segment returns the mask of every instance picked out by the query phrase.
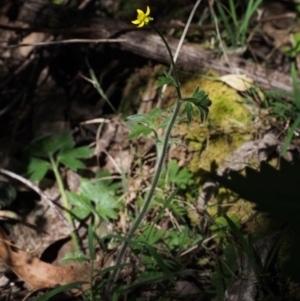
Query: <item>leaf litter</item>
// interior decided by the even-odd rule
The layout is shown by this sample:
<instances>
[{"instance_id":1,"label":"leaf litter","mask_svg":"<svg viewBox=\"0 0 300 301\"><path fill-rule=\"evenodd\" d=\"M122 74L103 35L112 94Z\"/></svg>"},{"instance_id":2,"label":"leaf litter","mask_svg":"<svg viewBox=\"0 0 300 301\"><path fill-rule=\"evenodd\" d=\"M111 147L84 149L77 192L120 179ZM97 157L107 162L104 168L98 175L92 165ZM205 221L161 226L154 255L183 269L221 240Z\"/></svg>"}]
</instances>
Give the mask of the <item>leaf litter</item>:
<instances>
[{"instance_id":1,"label":"leaf litter","mask_svg":"<svg viewBox=\"0 0 300 301\"><path fill-rule=\"evenodd\" d=\"M40 288L51 287L74 281L84 280L90 281L85 274L91 266L84 266L82 270L68 266L60 267L43 262L39 258L45 250L55 243L69 236L71 230L57 217L55 212L42 201L36 200L36 207L26 217L27 222L38 226L38 231L29 228L21 224L17 224L12 228L9 238L18 249L23 250L17 252L12 249L4 232L0 231L1 237L0 256L11 269L26 283L33 288ZM129 131L127 126L122 122L120 117L116 116L106 123L101 133L97 137L95 128L84 125L84 129L80 129L77 135L89 142L93 141L96 145L96 151L101 167L110 171L111 176L120 179L123 173L130 176L127 180L127 190L124 197L126 205L135 211L137 201L147 188L151 179L151 173L153 169L155 154L151 140L144 139L136 139L129 143L127 138ZM258 153L259 160L266 160L269 156L272 149L280 148L281 143L272 137L275 142L270 146L264 139L251 142L243 146L227 158L230 163L220 166L220 170L241 170L245 169L245 164L239 163L248 159L248 155L254 154L255 157ZM284 45L289 43L287 37L289 31L282 31L282 35L272 24L273 30L265 26L264 38L273 49L268 55L269 62L274 63L278 58L278 52ZM230 74L218 78L223 82L241 92L252 86L253 79L242 75ZM176 159L180 161L180 166L185 166L190 155L187 149L177 146L172 146L167 160ZM110 234L116 232L115 226L123 232L127 231L130 211L122 213L119 223L108 223L104 226L112 230L105 232ZM65 175L65 180L68 184L69 189L74 192L80 191L80 180L84 177L75 173L75 179L71 180L72 174L68 171L62 170ZM35 126L38 131L40 122L48 121L47 112L48 105L43 104L46 114L35 119ZM59 191L54 187L50 198L60 204ZM84 115L85 121L94 116L91 109L86 115L82 113L83 109L78 104L76 110ZM59 133L65 126L63 120L57 121ZM65 96L61 89L58 94L51 95L59 103L58 96ZM171 218L167 217L163 228L168 229ZM254 51L259 58L261 49L255 48ZM91 172L97 171L98 166L89 167ZM49 122L46 128L52 130L53 123ZM59 119L63 118L63 110L57 111L60 115ZM110 217L116 217L115 213L109 210ZM183 179L187 176L183 173L179 174ZM52 78L52 89L56 86ZM138 163L142 166L139 171L137 167ZM174 131L177 138L181 135ZM107 198L113 204L114 199ZM175 175L177 167L173 167ZM56 105L54 106L61 108L63 106ZM137 159L138 154L143 154ZM51 97L47 100L51 102ZM191 286L189 281L187 286ZM45 73L50 70L44 70ZM57 276L61 275L63 279ZM88 90L87 86L83 87Z\"/></svg>"}]
</instances>

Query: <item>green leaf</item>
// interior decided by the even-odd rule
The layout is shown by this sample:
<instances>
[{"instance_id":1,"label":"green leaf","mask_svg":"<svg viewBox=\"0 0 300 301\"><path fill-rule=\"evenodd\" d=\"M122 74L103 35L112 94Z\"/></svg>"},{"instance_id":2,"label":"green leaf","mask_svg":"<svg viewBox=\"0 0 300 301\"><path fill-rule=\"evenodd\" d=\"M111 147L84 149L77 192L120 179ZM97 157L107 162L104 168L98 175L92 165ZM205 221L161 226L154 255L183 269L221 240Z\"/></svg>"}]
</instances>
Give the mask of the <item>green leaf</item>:
<instances>
[{"instance_id":1,"label":"green leaf","mask_svg":"<svg viewBox=\"0 0 300 301\"><path fill-rule=\"evenodd\" d=\"M62 155L64 156L65 154L69 156L71 156L77 158L88 158L92 155L94 150L93 149L86 146L81 146L83 147L79 147L72 149L66 150L64 149L60 150L59 155L58 153L58 158Z\"/></svg>"},{"instance_id":2,"label":"green leaf","mask_svg":"<svg viewBox=\"0 0 300 301\"><path fill-rule=\"evenodd\" d=\"M84 169L86 166L83 162L75 158L67 157L63 157L65 158L60 158L59 161L61 163L68 167L74 171L76 171L78 169Z\"/></svg>"},{"instance_id":3,"label":"green leaf","mask_svg":"<svg viewBox=\"0 0 300 301\"><path fill-rule=\"evenodd\" d=\"M201 122L205 121L209 111L209 107L212 103L208 97L208 96L202 89L201 91L198 85L193 93L192 97L183 99L184 102L186 102L184 109L182 113L186 113L187 115L188 123L190 123L192 119L196 114L195 107L198 109Z\"/></svg>"},{"instance_id":4,"label":"green leaf","mask_svg":"<svg viewBox=\"0 0 300 301\"><path fill-rule=\"evenodd\" d=\"M166 72L165 71L165 76L161 77L159 77L159 80L158 87L162 87L162 86L171 84L175 86L175 87L179 87L178 86L175 80L171 75Z\"/></svg>"},{"instance_id":5,"label":"green leaf","mask_svg":"<svg viewBox=\"0 0 300 301\"><path fill-rule=\"evenodd\" d=\"M155 122L157 118L162 116L165 112L165 111L159 108L153 108L155 109L151 110L149 114L148 113L149 120L153 123Z\"/></svg>"},{"instance_id":6,"label":"green leaf","mask_svg":"<svg viewBox=\"0 0 300 301\"><path fill-rule=\"evenodd\" d=\"M148 115L144 114L139 114L130 116L127 118L127 122L132 131L130 135L129 134L129 139L137 138L141 135L145 136L149 135L153 130L154 134L160 128L165 127L168 121L165 121L161 122L159 126L155 125L157 124L157 119L163 117L165 117L165 111L159 108L154 108Z\"/></svg>"},{"instance_id":7,"label":"green leaf","mask_svg":"<svg viewBox=\"0 0 300 301\"><path fill-rule=\"evenodd\" d=\"M298 127L300 123L300 114L295 121L293 123L289 130L284 142L281 154L281 156L283 156L285 155L293 137L295 131Z\"/></svg>"},{"instance_id":8,"label":"green leaf","mask_svg":"<svg viewBox=\"0 0 300 301\"><path fill-rule=\"evenodd\" d=\"M187 169L185 168L181 168L176 160L171 160L168 164L168 181L171 185L171 183L175 183L178 187L182 189L186 189L187 186L192 184L194 182L192 173Z\"/></svg>"},{"instance_id":9,"label":"green leaf","mask_svg":"<svg viewBox=\"0 0 300 301\"><path fill-rule=\"evenodd\" d=\"M196 114L193 104L191 102L187 101L185 104L185 106L182 112L183 115L185 112L188 120L188 124L190 124L193 118Z\"/></svg>"},{"instance_id":10,"label":"green leaf","mask_svg":"<svg viewBox=\"0 0 300 301\"><path fill-rule=\"evenodd\" d=\"M60 150L57 158L58 162L59 162L65 165L71 169L75 171L80 168L84 168L86 167L84 163L81 161L77 159L80 158L87 158L93 153L93 149L89 149L88 147L84 146L83 147L79 147L74 149L62 149Z\"/></svg>"},{"instance_id":11,"label":"green leaf","mask_svg":"<svg viewBox=\"0 0 300 301\"><path fill-rule=\"evenodd\" d=\"M165 111L159 108L155 108L148 114L140 114L132 115L127 117L127 122L129 126L140 123L144 123L145 124L153 127L157 118L162 116L165 112Z\"/></svg>"},{"instance_id":12,"label":"green leaf","mask_svg":"<svg viewBox=\"0 0 300 301\"><path fill-rule=\"evenodd\" d=\"M300 110L300 93L298 83L298 77L295 65L296 64L292 63L291 68L291 73L293 89L294 99L295 104L298 110Z\"/></svg>"},{"instance_id":13,"label":"green leaf","mask_svg":"<svg viewBox=\"0 0 300 301\"><path fill-rule=\"evenodd\" d=\"M153 246L150 245L145 243L145 246L151 254L155 260L156 260L157 264L162 271L171 283L175 285L173 286L176 286L176 282L174 277L172 273L170 271L168 267L165 263L164 259L162 257Z\"/></svg>"},{"instance_id":14,"label":"green leaf","mask_svg":"<svg viewBox=\"0 0 300 301\"><path fill-rule=\"evenodd\" d=\"M93 183L86 179L82 179L79 189L82 195L83 195L95 203L95 210L99 216L106 220L109 218L116 219L118 216L115 209L119 206L117 206L116 198L114 197L114 193L109 186L105 186L104 183L99 182Z\"/></svg>"},{"instance_id":15,"label":"green leaf","mask_svg":"<svg viewBox=\"0 0 300 301\"><path fill-rule=\"evenodd\" d=\"M145 137L149 135L153 130L147 126L142 125L138 124L133 124L135 125L130 125L132 132L129 134L128 139L132 139L137 138L141 135L145 136Z\"/></svg>"},{"instance_id":16,"label":"green leaf","mask_svg":"<svg viewBox=\"0 0 300 301\"><path fill-rule=\"evenodd\" d=\"M89 199L83 195L79 195L73 192L67 192L67 196L70 204L74 206L74 208L70 211L80 220L82 220L88 217L88 216L93 210L90 200L91 199Z\"/></svg>"},{"instance_id":17,"label":"green leaf","mask_svg":"<svg viewBox=\"0 0 300 301\"><path fill-rule=\"evenodd\" d=\"M154 245L160 241L165 233L165 230L159 229L155 229L152 226L147 228L136 238L136 241L151 244L149 245Z\"/></svg>"},{"instance_id":18,"label":"green leaf","mask_svg":"<svg viewBox=\"0 0 300 301\"><path fill-rule=\"evenodd\" d=\"M127 122L130 127L132 124L143 123L147 123L145 124L151 123L151 121L148 115L144 114L137 114L133 115L127 117Z\"/></svg>"},{"instance_id":19,"label":"green leaf","mask_svg":"<svg viewBox=\"0 0 300 301\"><path fill-rule=\"evenodd\" d=\"M35 181L39 181L44 178L44 177L48 170L51 166L50 163L44 160L32 157L29 160L27 167L26 172L30 177L30 181L34 182Z\"/></svg>"},{"instance_id":20,"label":"green leaf","mask_svg":"<svg viewBox=\"0 0 300 301\"><path fill-rule=\"evenodd\" d=\"M81 251L77 251L73 253L69 252L67 252L61 260L61 262L65 263L69 263L70 261L74 261L82 264L83 263L87 260L87 256L82 252Z\"/></svg>"},{"instance_id":21,"label":"green leaf","mask_svg":"<svg viewBox=\"0 0 300 301\"><path fill-rule=\"evenodd\" d=\"M59 150L60 149L70 149L74 148L75 144L71 131L67 131L69 132L65 132L61 133L54 137L51 143L51 148L53 153Z\"/></svg>"},{"instance_id":22,"label":"green leaf","mask_svg":"<svg viewBox=\"0 0 300 301\"><path fill-rule=\"evenodd\" d=\"M192 98L197 98L195 99L201 100L205 99L209 96L202 90L201 91L199 86L197 86L191 97Z\"/></svg>"},{"instance_id":23,"label":"green leaf","mask_svg":"<svg viewBox=\"0 0 300 301\"><path fill-rule=\"evenodd\" d=\"M58 150L63 148L65 149L69 149L73 148L75 144L73 140L72 134L69 130L68 132L64 132L60 134L55 137L49 135L41 137L37 139L32 142L32 146L30 148L30 153L31 155L40 156L45 156L54 155Z\"/></svg>"},{"instance_id":24,"label":"green leaf","mask_svg":"<svg viewBox=\"0 0 300 301\"><path fill-rule=\"evenodd\" d=\"M118 215L115 209L118 207L116 201L116 200L114 197L107 193L103 193L100 201L97 202L96 206L96 210L99 215L100 216L104 219L106 220L109 218L113 219L117 219L118 217Z\"/></svg>"}]
</instances>

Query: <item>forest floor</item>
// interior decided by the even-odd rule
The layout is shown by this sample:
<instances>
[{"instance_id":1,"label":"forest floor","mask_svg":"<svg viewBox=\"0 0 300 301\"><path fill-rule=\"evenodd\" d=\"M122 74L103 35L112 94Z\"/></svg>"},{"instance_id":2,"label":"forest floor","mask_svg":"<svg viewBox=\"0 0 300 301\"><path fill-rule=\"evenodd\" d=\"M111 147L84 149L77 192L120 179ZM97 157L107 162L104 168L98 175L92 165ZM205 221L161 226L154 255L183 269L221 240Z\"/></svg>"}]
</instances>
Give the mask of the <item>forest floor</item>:
<instances>
[{"instance_id":1,"label":"forest floor","mask_svg":"<svg viewBox=\"0 0 300 301\"><path fill-rule=\"evenodd\" d=\"M300 4L295 1L240 0L210 1L172 0L167 2L85 0L79 1L8 0L0 2L0 300L183 300L300 300L299 221L300 211L298 181L300 169L299 153L300 95L299 85L300 55ZM151 23L163 34L175 58L179 80L174 72L168 75L171 61L163 40L149 24L139 28L130 22L137 19L137 8L146 13L147 4L150 8ZM168 129L177 103L182 105L168 140ZM154 186L159 159L163 157L163 167ZM165 142L167 152L160 156ZM188 24L189 16L193 13L192 22Z\"/></svg>"}]
</instances>

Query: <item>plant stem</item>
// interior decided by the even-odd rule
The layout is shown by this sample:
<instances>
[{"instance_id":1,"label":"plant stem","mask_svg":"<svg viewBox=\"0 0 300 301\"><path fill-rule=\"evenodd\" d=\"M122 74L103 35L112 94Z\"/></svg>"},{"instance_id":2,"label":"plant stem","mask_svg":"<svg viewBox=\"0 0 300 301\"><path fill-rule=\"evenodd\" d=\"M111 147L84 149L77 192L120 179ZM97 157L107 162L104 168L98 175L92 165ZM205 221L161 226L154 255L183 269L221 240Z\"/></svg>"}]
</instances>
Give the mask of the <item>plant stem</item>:
<instances>
[{"instance_id":1,"label":"plant stem","mask_svg":"<svg viewBox=\"0 0 300 301\"><path fill-rule=\"evenodd\" d=\"M62 202L65 210L66 210L66 217L69 223L74 230L74 224L73 219L70 213L69 203L67 197L64 187L62 179L58 170L58 167L52 155L49 154L49 156L51 164L56 180L58 184L59 190L62 198ZM75 249L75 251L79 251L80 250L78 240L76 235L75 232L71 232L71 236Z\"/></svg>"},{"instance_id":2,"label":"plant stem","mask_svg":"<svg viewBox=\"0 0 300 301\"><path fill-rule=\"evenodd\" d=\"M177 86L176 87L175 86L178 97L177 103L178 101L179 103L182 99L180 87L180 83L179 81L177 69L174 60L173 55L170 48L168 43L165 38L157 28L153 25L149 23L149 24L156 32L161 38L163 41L167 49L169 56L171 60L171 64L173 69L172 71L174 75L174 78L176 82Z\"/></svg>"},{"instance_id":3,"label":"plant stem","mask_svg":"<svg viewBox=\"0 0 300 301\"><path fill-rule=\"evenodd\" d=\"M138 228L146 213L153 197L159 180L167 151L168 147L168 143L171 132L177 117L180 110L182 98L180 88L180 84L178 78L177 69L173 57L172 53L167 41L161 33L155 26L151 25L151 26L158 34L162 39L166 47L170 57L173 70L174 77L176 84L176 89L178 98L173 112L170 120L166 128L165 135L164 135L162 147L159 145L157 145L157 159L153 178L151 186L145 198L144 204L139 214L126 237L130 238ZM118 254L115 265L117 266L121 264L126 251L128 246L128 242L124 241L119 253ZM110 295L113 282L118 276L120 269L117 269L112 272L111 280L108 284L107 291Z\"/></svg>"}]
</instances>

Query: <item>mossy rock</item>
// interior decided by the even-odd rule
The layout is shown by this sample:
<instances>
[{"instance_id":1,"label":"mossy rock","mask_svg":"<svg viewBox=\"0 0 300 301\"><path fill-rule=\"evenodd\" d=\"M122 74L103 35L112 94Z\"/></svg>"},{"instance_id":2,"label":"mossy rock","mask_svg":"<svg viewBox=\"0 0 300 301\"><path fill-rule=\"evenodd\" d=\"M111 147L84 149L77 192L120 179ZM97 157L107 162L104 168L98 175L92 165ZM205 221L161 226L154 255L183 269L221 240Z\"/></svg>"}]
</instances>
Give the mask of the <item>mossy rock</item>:
<instances>
[{"instance_id":1,"label":"mossy rock","mask_svg":"<svg viewBox=\"0 0 300 301\"><path fill-rule=\"evenodd\" d=\"M245 142L251 140L255 130L252 124L252 118L250 113L245 106L242 98L236 91L225 84L219 81L202 78L194 78L182 85L182 92L185 97L190 96L197 85L207 93L212 103L210 107L207 120L204 124L200 124L198 120L190 125L188 132L186 137L190 148L201 153L193 157L188 167L196 173L201 169L209 171L213 162L218 166L222 165L226 157Z\"/></svg>"},{"instance_id":2,"label":"mossy rock","mask_svg":"<svg viewBox=\"0 0 300 301\"><path fill-rule=\"evenodd\" d=\"M190 97L197 85L208 94L212 104L209 110L207 121L201 124L199 119L192 122L187 129L186 123L181 124L173 131L184 136L186 141L191 158L188 163L188 167L195 175L200 186L205 180L205 175L210 172L214 171L225 163L226 158L246 142L252 140L256 132L256 129L252 122L252 115L246 107L241 95L235 90L220 81L203 78L192 77L184 81L181 87L183 97ZM269 227L269 220L265 218L265 225L263 225L262 216L253 210L253 204L240 199L230 191L224 189L220 189L219 194L209 201L208 208L209 213L212 217L220 215L219 209L220 206L227 211L228 216L237 216L241 224L249 223L249 231L258 235L266 233L265 229ZM197 223L197 217L191 213L190 217L193 222ZM258 225L255 221L259 221ZM207 75L212 76L212 74Z\"/></svg>"}]
</instances>

